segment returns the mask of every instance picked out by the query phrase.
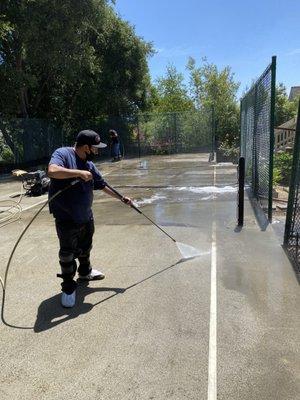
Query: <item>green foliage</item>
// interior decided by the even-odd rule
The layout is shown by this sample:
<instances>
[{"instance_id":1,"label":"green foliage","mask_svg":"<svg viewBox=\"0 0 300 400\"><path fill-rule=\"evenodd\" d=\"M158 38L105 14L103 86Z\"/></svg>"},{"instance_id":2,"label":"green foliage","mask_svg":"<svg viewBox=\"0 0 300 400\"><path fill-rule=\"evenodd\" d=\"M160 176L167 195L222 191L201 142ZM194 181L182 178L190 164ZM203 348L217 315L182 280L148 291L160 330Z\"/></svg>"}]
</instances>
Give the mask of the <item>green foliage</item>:
<instances>
[{"instance_id":1,"label":"green foliage","mask_svg":"<svg viewBox=\"0 0 300 400\"><path fill-rule=\"evenodd\" d=\"M210 115L205 112L197 111L188 111L184 112L162 113L146 113L139 115L139 127L140 139L144 146L156 154L166 154L166 153L198 148L210 147L212 142L211 133L211 120Z\"/></svg>"},{"instance_id":2,"label":"green foliage","mask_svg":"<svg viewBox=\"0 0 300 400\"><path fill-rule=\"evenodd\" d=\"M220 144L219 148L223 153L225 156L236 162L237 162L239 157L240 151L239 147L228 146L227 142L225 141Z\"/></svg>"},{"instance_id":3,"label":"green foliage","mask_svg":"<svg viewBox=\"0 0 300 400\"><path fill-rule=\"evenodd\" d=\"M169 64L167 67L165 76L157 79L155 86L154 93L156 96L154 111L159 112L173 112L193 110L193 103L188 95L188 91L183 81L184 81L183 75L176 70L175 66Z\"/></svg>"},{"instance_id":4,"label":"green foliage","mask_svg":"<svg viewBox=\"0 0 300 400\"><path fill-rule=\"evenodd\" d=\"M183 125L189 129L184 129L185 134L184 142L197 143L198 139L211 135L213 122L215 133L219 141L229 152L236 153L239 140L239 109L236 98L236 94L239 86L235 81L229 66L219 72L215 64L209 64L204 58L202 67L197 67L194 59L190 58L187 65L190 77L190 81L189 88L185 86L183 75L177 71L175 67L170 63L167 67L165 76L159 78L153 87L148 103L152 111L161 113L174 112L190 112L189 117L185 116ZM194 121L197 111L201 120L205 114L209 121L198 123L200 121ZM206 133L198 131L206 126ZM189 132L188 136L185 132Z\"/></svg>"},{"instance_id":5,"label":"green foliage","mask_svg":"<svg viewBox=\"0 0 300 400\"><path fill-rule=\"evenodd\" d=\"M0 108L2 117L18 117L41 118L55 121L73 136L74 131L93 122L103 114L120 115L145 109L147 100L147 93L150 83L147 62L147 57L152 54L152 45L147 43L135 34L134 28L118 16L107 0L89 0L81 1L65 0L59 2L55 0L23 0L17 1L1 0L0 23L0 95Z\"/></svg>"},{"instance_id":6,"label":"green foliage","mask_svg":"<svg viewBox=\"0 0 300 400\"><path fill-rule=\"evenodd\" d=\"M5 142L3 137L1 134L1 128L0 130L0 163L2 162L9 163L14 161L14 155L10 148L9 148Z\"/></svg>"},{"instance_id":7,"label":"green foliage","mask_svg":"<svg viewBox=\"0 0 300 400\"><path fill-rule=\"evenodd\" d=\"M299 99L294 99L293 101L289 101L286 90L286 87L281 83L279 83L276 88L275 103L275 127L279 126L284 123L296 116Z\"/></svg>"},{"instance_id":8,"label":"green foliage","mask_svg":"<svg viewBox=\"0 0 300 400\"><path fill-rule=\"evenodd\" d=\"M8 147L4 147L1 152L0 155L0 160L2 160L8 163L10 163L14 161L14 156L10 148Z\"/></svg>"},{"instance_id":9,"label":"green foliage","mask_svg":"<svg viewBox=\"0 0 300 400\"><path fill-rule=\"evenodd\" d=\"M190 75L190 91L196 108L199 109L202 107L213 110L216 136L221 143L225 143L228 148L237 146L239 139L239 109L236 97L239 84L234 81L234 76L229 66L219 71L216 65L208 62L204 58L202 66L197 67L194 59L190 58L187 65Z\"/></svg>"},{"instance_id":10,"label":"green foliage","mask_svg":"<svg viewBox=\"0 0 300 400\"><path fill-rule=\"evenodd\" d=\"M275 155L274 160L274 170L273 172L274 176L274 180L278 183L276 184L288 185L291 174L292 169L293 155L287 152L283 152L285 153L279 153Z\"/></svg>"},{"instance_id":11,"label":"green foliage","mask_svg":"<svg viewBox=\"0 0 300 400\"><path fill-rule=\"evenodd\" d=\"M274 167L273 172L273 185L274 187L279 186L282 181L282 176L281 171L278 167Z\"/></svg>"}]
</instances>

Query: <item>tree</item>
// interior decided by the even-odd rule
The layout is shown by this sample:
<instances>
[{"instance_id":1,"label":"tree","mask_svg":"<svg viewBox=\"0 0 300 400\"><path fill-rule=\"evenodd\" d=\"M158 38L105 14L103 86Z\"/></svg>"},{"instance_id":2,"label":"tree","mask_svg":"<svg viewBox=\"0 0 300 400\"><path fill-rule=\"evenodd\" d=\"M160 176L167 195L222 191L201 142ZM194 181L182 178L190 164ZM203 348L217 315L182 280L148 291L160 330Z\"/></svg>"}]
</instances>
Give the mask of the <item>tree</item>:
<instances>
[{"instance_id":1,"label":"tree","mask_svg":"<svg viewBox=\"0 0 300 400\"><path fill-rule=\"evenodd\" d=\"M184 79L182 74L178 72L175 66L171 64L169 64L166 69L166 76L158 78L155 85L156 89L157 99L155 109L155 111L162 112L170 112L189 111L194 109L193 103L191 99L189 98L188 91L184 83Z\"/></svg>"},{"instance_id":2,"label":"tree","mask_svg":"<svg viewBox=\"0 0 300 400\"><path fill-rule=\"evenodd\" d=\"M203 58L203 65L197 68L194 58L189 58L187 65L190 75L190 90L193 101L197 109L204 108L212 111L215 125L215 130L217 138L223 143L230 147L237 145L239 138L239 109L236 97L239 84L234 81L234 75L231 71L231 67L227 67L219 71L215 64L209 63Z\"/></svg>"},{"instance_id":3,"label":"tree","mask_svg":"<svg viewBox=\"0 0 300 400\"><path fill-rule=\"evenodd\" d=\"M133 27L119 17L107 0L91 0L79 1L65 0L61 3L54 0L2 0L0 12L0 94L0 116L8 118L40 118L54 121L70 132L80 127L84 122L91 123L108 114L122 115L146 107L147 94L150 83L147 61L147 57L152 54L152 46L136 35Z\"/></svg>"},{"instance_id":4,"label":"tree","mask_svg":"<svg viewBox=\"0 0 300 400\"><path fill-rule=\"evenodd\" d=\"M286 90L286 88L283 83L279 83L276 87L275 102L275 127L279 126L284 123L295 117L297 113L298 103L299 99L294 99L293 101L289 101Z\"/></svg>"},{"instance_id":5,"label":"tree","mask_svg":"<svg viewBox=\"0 0 300 400\"><path fill-rule=\"evenodd\" d=\"M1 42L0 53L3 61L0 72L4 82L3 93L7 94L2 97L1 110L4 115L23 117L47 117L52 116L53 112L52 106L57 98L57 88L60 88L62 83L74 76L83 69L90 60L88 53L89 49L83 38L86 32L85 23L85 17L91 18L93 2L73 2L67 1L60 4L53 0L43 0L37 1L21 0L14 2L3 0L2 7L1 24L10 26ZM97 5L103 8L105 2L101 1Z\"/></svg>"},{"instance_id":6,"label":"tree","mask_svg":"<svg viewBox=\"0 0 300 400\"><path fill-rule=\"evenodd\" d=\"M210 111L205 109L197 110L185 84L183 75L177 71L174 65L170 64L167 66L165 75L157 79L155 83L152 87L151 95L148 102L152 107L151 109L152 113L140 116L139 121L139 127L143 137L144 142L148 146L161 154L167 152L180 151L183 149L189 149L193 150L202 148L206 148L212 144L211 135L211 124Z\"/></svg>"}]
</instances>

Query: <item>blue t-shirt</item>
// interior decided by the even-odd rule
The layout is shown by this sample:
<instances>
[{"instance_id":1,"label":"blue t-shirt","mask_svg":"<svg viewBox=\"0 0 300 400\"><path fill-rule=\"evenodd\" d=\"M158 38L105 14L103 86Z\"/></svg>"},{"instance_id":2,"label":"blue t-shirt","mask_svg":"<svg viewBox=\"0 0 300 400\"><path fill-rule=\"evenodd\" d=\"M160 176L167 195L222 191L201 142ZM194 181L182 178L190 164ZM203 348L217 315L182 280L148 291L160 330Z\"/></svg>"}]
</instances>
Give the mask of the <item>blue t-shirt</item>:
<instances>
[{"instance_id":1,"label":"blue t-shirt","mask_svg":"<svg viewBox=\"0 0 300 400\"><path fill-rule=\"evenodd\" d=\"M103 189L105 186L105 182L96 166L90 161L84 161L78 156L73 148L69 147L58 148L53 154L48 165L54 164L66 168L71 169L86 170L91 172L93 176L93 180L87 182L81 181L60 194L49 203L49 210L58 221L72 221L76 223L85 223L93 219L92 206L94 189ZM66 179L57 179L51 178L51 181L49 191L49 199L56 193L70 184L76 178Z\"/></svg>"}]
</instances>

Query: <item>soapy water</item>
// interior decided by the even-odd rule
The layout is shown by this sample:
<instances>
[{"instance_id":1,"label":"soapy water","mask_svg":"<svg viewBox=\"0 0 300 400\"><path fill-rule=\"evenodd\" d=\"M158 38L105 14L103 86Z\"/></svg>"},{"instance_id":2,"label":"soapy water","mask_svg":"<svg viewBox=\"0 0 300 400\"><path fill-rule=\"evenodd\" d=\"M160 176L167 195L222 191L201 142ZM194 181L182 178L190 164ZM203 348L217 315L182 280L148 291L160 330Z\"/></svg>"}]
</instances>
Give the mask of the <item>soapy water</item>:
<instances>
[{"instance_id":1,"label":"soapy water","mask_svg":"<svg viewBox=\"0 0 300 400\"><path fill-rule=\"evenodd\" d=\"M200 200L203 201L209 200L213 200L217 198L216 195L209 195L209 196L201 198Z\"/></svg>"},{"instance_id":2,"label":"soapy water","mask_svg":"<svg viewBox=\"0 0 300 400\"><path fill-rule=\"evenodd\" d=\"M151 204L158 200L165 199L166 199L166 196L156 195L154 195L149 198L145 198L141 200L135 200L134 203L135 206L140 207L141 205L150 204Z\"/></svg>"},{"instance_id":3,"label":"soapy water","mask_svg":"<svg viewBox=\"0 0 300 400\"><path fill-rule=\"evenodd\" d=\"M179 242L176 241L176 244L179 251L181 253L182 259L191 259L197 257L206 255L211 253L208 251L204 252L189 245Z\"/></svg>"},{"instance_id":4,"label":"soapy water","mask_svg":"<svg viewBox=\"0 0 300 400\"><path fill-rule=\"evenodd\" d=\"M142 169L148 169L148 161L146 160L141 160L139 163L139 167L137 168Z\"/></svg>"},{"instance_id":5,"label":"soapy water","mask_svg":"<svg viewBox=\"0 0 300 400\"><path fill-rule=\"evenodd\" d=\"M165 188L166 190L187 191L198 194L207 195L204 197L200 198L201 201L210 200L216 199L218 194L233 193L237 193L237 188L231 186L217 187L213 186L205 187L177 187L172 186ZM139 207L146 204L151 204L159 200L164 200L168 197L161 195L154 195L149 198L144 198L140 200L135 201L134 204Z\"/></svg>"},{"instance_id":6,"label":"soapy water","mask_svg":"<svg viewBox=\"0 0 300 400\"><path fill-rule=\"evenodd\" d=\"M232 186L216 187L218 186L209 186L207 187L170 187L166 188L167 190L188 191L195 193L202 194L216 194L231 193L235 193L237 192L237 188Z\"/></svg>"}]
</instances>

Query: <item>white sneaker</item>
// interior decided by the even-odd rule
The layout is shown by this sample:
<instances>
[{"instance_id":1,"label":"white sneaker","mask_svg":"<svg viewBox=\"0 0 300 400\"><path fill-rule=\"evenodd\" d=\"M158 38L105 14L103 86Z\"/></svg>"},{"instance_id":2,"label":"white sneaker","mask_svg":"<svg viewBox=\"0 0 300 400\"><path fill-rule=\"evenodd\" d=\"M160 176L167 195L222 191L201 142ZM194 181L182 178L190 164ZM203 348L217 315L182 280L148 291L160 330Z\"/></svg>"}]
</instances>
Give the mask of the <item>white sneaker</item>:
<instances>
[{"instance_id":1,"label":"white sneaker","mask_svg":"<svg viewBox=\"0 0 300 400\"><path fill-rule=\"evenodd\" d=\"M80 280L90 281L93 280L101 280L105 278L105 275L101 272L95 269L91 269L89 273L90 274L84 275L80 275L79 273L78 278Z\"/></svg>"},{"instance_id":2,"label":"white sneaker","mask_svg":"<svg viewBox=\"0 0 300 400\"><path fill-rule=\"evenodd\" d=\"M66 308L70 308L74 307L76 299L76 290L74 290L74 292L70 294L68 294L64 292L62 292L61 299L61 305Z\"/></svg>"}]
</instances>

